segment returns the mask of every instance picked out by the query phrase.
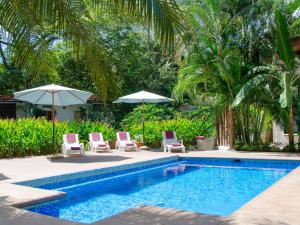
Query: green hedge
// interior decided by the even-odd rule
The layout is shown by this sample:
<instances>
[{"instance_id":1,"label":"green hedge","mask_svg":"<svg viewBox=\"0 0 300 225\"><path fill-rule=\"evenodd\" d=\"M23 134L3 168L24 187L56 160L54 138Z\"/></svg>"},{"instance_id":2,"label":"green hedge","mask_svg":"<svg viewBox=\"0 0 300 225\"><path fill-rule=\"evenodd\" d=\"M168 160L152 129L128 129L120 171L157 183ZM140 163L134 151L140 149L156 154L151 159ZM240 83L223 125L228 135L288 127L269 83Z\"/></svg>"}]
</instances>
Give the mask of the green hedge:
<instances>
[{"instance_id":1,"label":"green hedge","mask_svg":"<svg viewBox=\"0 0 300 225\"><path fill-rule=\"evenodd\" d=\"M199 135L203 135L207 137L212 137L214 134L214 129L213 124L207 121L199 120L192 120L184 118L173 119L175 120L153 121L149 121L145 122L145 137L147 145L154 146L159 147L162 139L162 132L168 130L172 130L176 131L177 138L183 140L186 145L195 144L195 137ZM133 138L138 135L142 134L142 124L141 123L133 125L129 129L130 133Z\"/></svg>"},{"instance_id":2,"label":"green hedge","mask_svg":"<svg viewBox=\"0 0 300 225\"><path fill-rule=\"evenodd\" d=\"M9 120L0 120L0 158L18 157L32 155L45 155L52 152L52 123L44 119L37 119L25 118L27 119ZM91 132L102 132L106 140L110 140L115 139L115 133L114 129L104 123L92 122L80 122L82 123L74 122L69 123L67 122L57 122L55 128L55 138L56 152L60 151L60 147L62 143L62 138L63 134L71 132L79 134L80 141L86 144L88 141L88 134Z\"/></svg>"},{"instance_id":3,"label":"green hedge","mask_svg":"<svg viewBox=\"0 0 300 225\"><path fill-rule=\"evenodd\" d=\"M34 155L44 155L52 153L52 123L44 119L37 119L25 118L27 119L9 120L0 120L0 158L6 158L27 156ZM179 119L159 121L147 121L145 124L146 143L150 146L159 146L162 139L162 131L169 130L175 130L179 139L183 139L185 144L191 144L195 142L195 136L200 135L204 135L210 138L213 134L213 127L211 123L201 120L194 120L179 118ZM104 123L83 121L84 122L57 122L55 132L55 141L56 151L60 153L60 147L62 143L62 136L66 133L78 133L80 141L87 145L89 132L102 132L105 140L116 140L116 130ZM138 123L126 128L130 133L132 138L140 137L142 133L142 124Z\"/></svg>"}]
</instances>

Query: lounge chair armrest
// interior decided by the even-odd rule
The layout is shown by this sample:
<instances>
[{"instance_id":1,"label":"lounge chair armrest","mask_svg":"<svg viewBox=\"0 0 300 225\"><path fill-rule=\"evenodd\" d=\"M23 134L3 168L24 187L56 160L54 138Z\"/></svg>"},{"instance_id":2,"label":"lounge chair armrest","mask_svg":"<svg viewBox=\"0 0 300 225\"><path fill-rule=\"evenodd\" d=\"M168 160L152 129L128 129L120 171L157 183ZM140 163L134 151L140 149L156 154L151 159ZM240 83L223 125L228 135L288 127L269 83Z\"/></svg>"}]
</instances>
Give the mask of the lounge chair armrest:
<instances>
[{"instance_id":1,"label":"lounge chair armrest","mask_svg":"<svg viewBox=\"0 0 300 225\"><path fill-rule=\"evenodd\" d=\"M84 149L84 144L82 143L80 143L81 148Z\"/></svg>"},{"instance_id":2,"label":"lounge chair armrest","mask_svg":"<svg viewBox=\"0 0 300 225\"><path fill-rule=\"evenodd\" d=\"M109 144L109 142L107 141L103 142L106 144Z\"/></svg>"},{"instance_id":3,"label":"lounge chair armrest","mask_svg":"<svg viewBox=\"0 0 300 225\"><path fill-rule=\"evenodd\" d=\"M183 140L180 140L180 142L183 146Z\"/></svg>"},{"instance_id":4,"label":"lounge chair armrest","mask_svg":"<svg viewBox=\"0 0 300 225\"><path fill-rule=\"evenodd\" d=\"M136 141L134 140L131 141L135 144L136 144Z\"/></svg>"}]
</instances>

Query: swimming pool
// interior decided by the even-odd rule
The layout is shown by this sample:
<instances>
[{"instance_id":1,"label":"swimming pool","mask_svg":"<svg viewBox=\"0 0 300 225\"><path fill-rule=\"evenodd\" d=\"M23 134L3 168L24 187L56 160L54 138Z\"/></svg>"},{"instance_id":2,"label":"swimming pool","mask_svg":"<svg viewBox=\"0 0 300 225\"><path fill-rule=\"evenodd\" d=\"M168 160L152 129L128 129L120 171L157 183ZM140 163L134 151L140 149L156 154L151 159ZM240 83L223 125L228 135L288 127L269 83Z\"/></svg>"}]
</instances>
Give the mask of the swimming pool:
<instances>
[{"instance_id":1,"label":"swimming pool","mask_svg":"<svg viewBox=\"0 0 300 225\"><path fill-rule=\"evenodd\" d=\"M27 207L30 211L83 223L92 223L103 219L140 205L150 205L168 208L225 216L229 215L297 167L300 163L296 161L258 160L223 159L195 158L182 157L177 159L173 157L168 160L148 163L124 168L120 167L103 169L100 174L94 173L80 177L70 176L58 182L57 178L49 179L45 182L22 182L23 185L33 186L51 190L59 190L67 193L66 197L44 204Z\"/></svg>"}]
</instances>

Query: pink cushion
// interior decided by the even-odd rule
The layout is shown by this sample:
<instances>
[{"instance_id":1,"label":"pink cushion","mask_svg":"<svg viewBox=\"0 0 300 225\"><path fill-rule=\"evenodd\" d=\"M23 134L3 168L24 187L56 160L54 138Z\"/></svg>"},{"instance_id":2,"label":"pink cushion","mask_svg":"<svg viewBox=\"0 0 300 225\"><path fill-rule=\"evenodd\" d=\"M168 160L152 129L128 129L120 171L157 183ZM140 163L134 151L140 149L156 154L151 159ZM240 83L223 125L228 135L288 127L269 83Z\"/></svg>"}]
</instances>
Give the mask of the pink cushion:
<instances>
[{"instance_id":1,"label":"pink cushion","mask_svg":"<svg viewBox=\"0 0 300 225\"><path fill-rule=\"evenodd\" d=\"M166 139L174 139L174 132L172 131L166 131L165 134Z\"/></svg>"},{"instance_id":2,"label":"pink cushion","mask_svg":"<svg viewBox=\"0 0 300 225\"><path fill-rule=\"evenodd\" d=\"M197 135L196 140L205 140L205 136L198 136Z\"/></svg>"},{"instance_id":3,"label":"pink cushion","mask_svg":"<svg viewBox=\"0 0 300 225\"><path fill-rule=\"evenodd\" d=\"M73 146L72 145L71 150L81 150L81 147L79 146Z\"/></svg>"},{"instance_id":4,"label":"pink cushion","mask_svg":"<svg viewBox=\"0 0 300 225\"><path fill-rule=\"evenodd\" d=\"M67 135L67 141L69 144L76 143L76 135L74 133L70 133L68 134Z\"/></svg>"},{"instance_id":5,"label":"pink cushion","mask_svg":"<svg viewBox=\"0 0 300 225\"><path fill-rule=\"evenodd\" d=\"M174 147L178 147L183 146L179 143L172 143L173 148Z\"/></svg>"},{"instance_id":6,"label":"pink cushion","mask_svg":"<svg viewBox=\"0 0 300 225\"><path fill-rule=\"evenodd\" d=\"M98 147L107 147L107 145L105 144L98 144Z\"/></svg>"},{"instance_id":7,"label":"pink cushion","mask_svg":"<svg viewBox=\"0 0 300 225\"><path fill-rule=\"evenodd\" d=\"M133 144L135 143L126 143L126 146L130 146L130 147L135 145Z\"/></svg>"},{"instance_id":8,"label":"pink cushion","mask_svg":"<svg viewBox=\"0 0 300 225\"><path fill-rule=\"evenodd\" d=\"M100 134L98 133L92 133L92 140L96 142L101 140Z\"/></svg>"},{"instance_id":9,"label":"pink cushion","mask_svg":"<svg viewBox=\"0 0 300 225\"><path fill-rule=\"evenodd\" d=\"M123 141L127 140L127 132L119 132L119 138L122 142Z\"/></svg>"}]
</instances>

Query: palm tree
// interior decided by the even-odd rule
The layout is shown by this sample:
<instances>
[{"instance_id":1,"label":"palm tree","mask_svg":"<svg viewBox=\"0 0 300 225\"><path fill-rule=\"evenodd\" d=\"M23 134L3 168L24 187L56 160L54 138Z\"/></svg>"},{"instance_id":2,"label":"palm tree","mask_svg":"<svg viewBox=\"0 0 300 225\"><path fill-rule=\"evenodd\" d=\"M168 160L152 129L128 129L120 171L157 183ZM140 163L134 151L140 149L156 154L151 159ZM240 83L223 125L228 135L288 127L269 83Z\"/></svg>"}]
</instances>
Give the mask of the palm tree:
<instances>
[{"instance_id":1,"label":"palm tree","mask_svg":"<svg viewBox=\"0 0 300 225\"><path fill-rule=\"evenodd\" d=\"M296 69L299 65L296 64L296 57L292 49L290 29L297 29L299 24L300 18L294 17L293 15L300 5L299 1L293 1L288 4L284 4L279 7L275 8L274 16L275 24L275 33L274 39L276 44L274 53L273 54L273 65L254 68L249 72L257 75L248 81L241 89L237 95L233 103L233 106L237 106L248 96L255 90L262 88L270 92L270 87L274 80L277 81L277 85L280 85L281 89L281 93L279 97L279 102L282 108L286 109L289 113L288 125L289 135L289 146L291 150L295 150L294 141L294 123L293 98L298 94L294 90L296 91L300 74L296 73ZM288 25L290 20L291 26ZM277 104L275 101L273 104Z\"/></svg>"},{"instance_id":2,"label":"palm tree","mask_svg":"<svg viewBox=\"0 0 300 225\"><path fill-rule=\"evenodd\" d=\"M106 49L104 44L100 41L101 32L97 31L93 18L98 13L105 10L109 13L112 8L119 13L128 14L137 19L142 16L147 19L148 26L153 28L157 37L166 48L171 51L176 33L181 31L183 27L181 20L181 13L175 1L176 0L104 0L102 1L93 0L0 0L0 55L5 66L8 66L4 51L11 50L14 57L17 68L21 69L31 76L36 76L52 68L51 61L53 58L50 48L58 42L66 42L73 50L76 55L80 54L84 56L87 67L96 83L100 88L103 99L107 97L108 88L117 90L115 79L114 75L110 68L111 63L109 59L109 53Z\"/></svg>"},{"instance_id":3,"label":"palm tree","mask_svg":"<svg viewBox=\"0 0 300 225\"><path fill-rule=\"evenodd\" d=\"M240 135L247 141L247 137L244 127L247 127L244 123L243 115L247 113L249 109L244 110L242 107L234 111L231 106L233 100L236 94L237 87L243 82L242 69L245 67L244 58L250 57L257 52L253 48L246 51L250 41L253 46L258 46L262 44L257 40L251 39L247 36L249 27L253 22L253 28L260 29L260 26L255 26L253 21L260 12L253 11L260 9L260 5L255 5L251 3L246 4L245 1L228 1L205 0L201 1L193 1L194 5L187 8L191 12L190 25L192 32L184 35L184 37L191 37L187 43L187 53L180 70L178 83L174 91L174 96L180 100L187 95L197 104L209 103L215 108L216 116L216 126L217 136L219 144L223 145L227 144L233 148L236 133L244 133ZM266 18L261 18L262 21Z\"/></svg>"}]
</instances>

